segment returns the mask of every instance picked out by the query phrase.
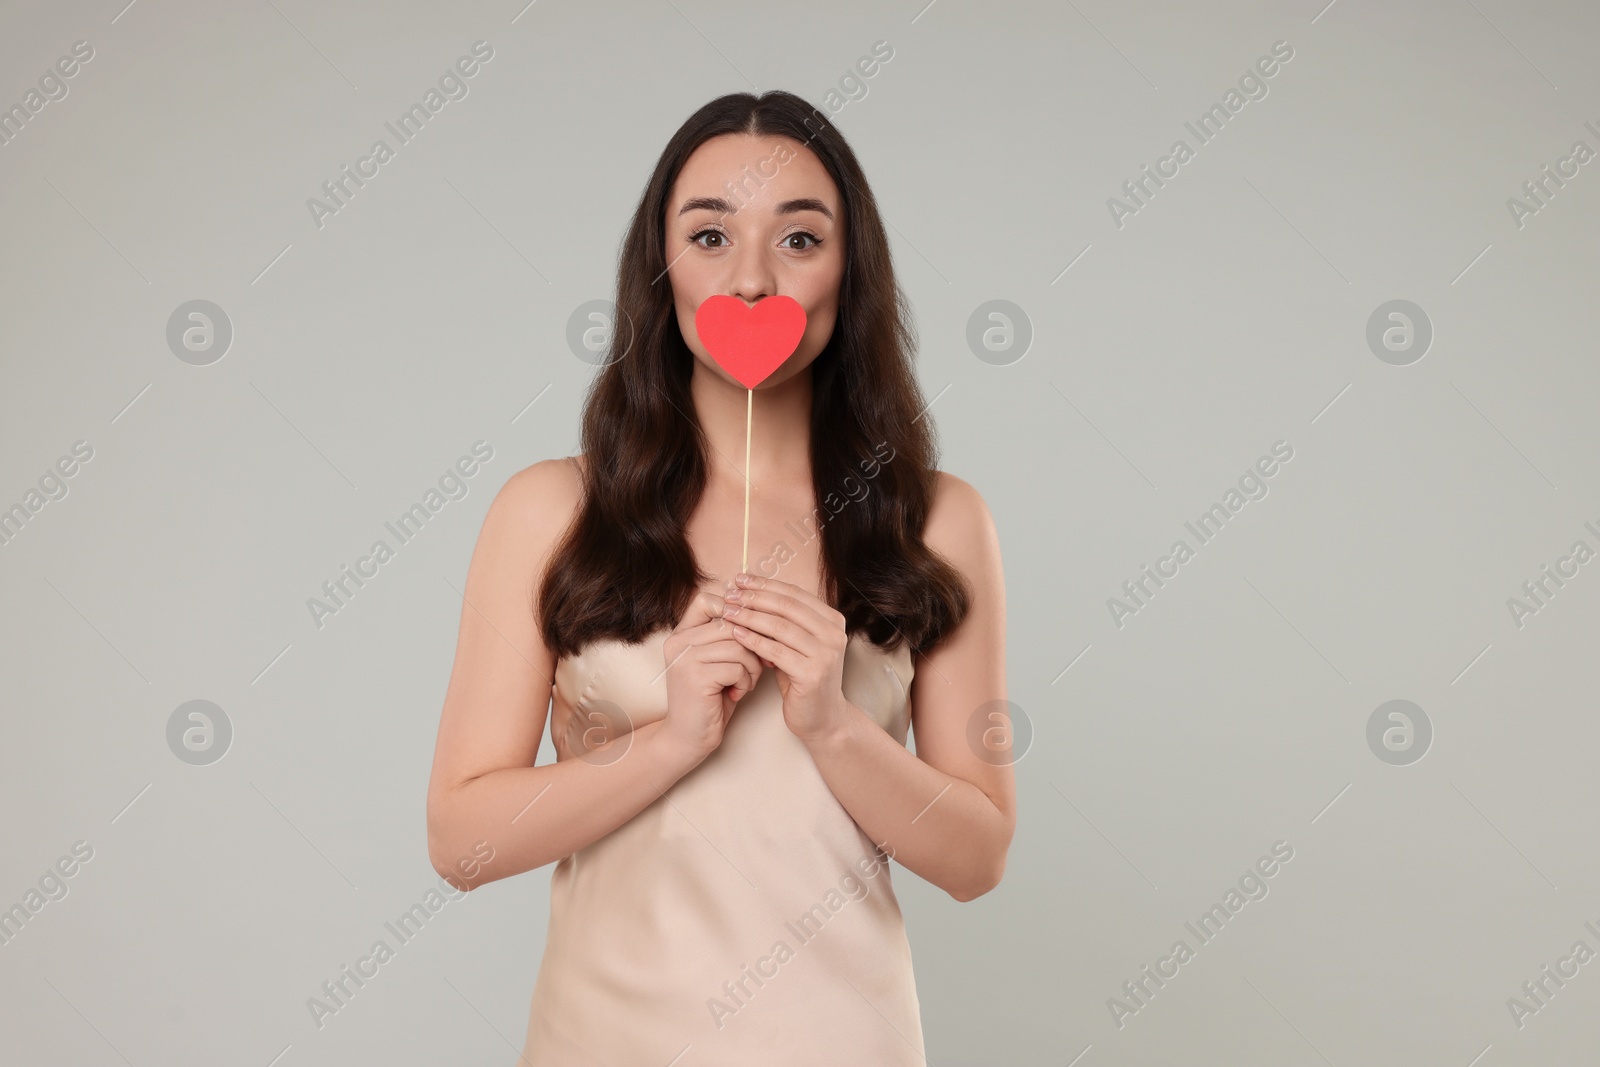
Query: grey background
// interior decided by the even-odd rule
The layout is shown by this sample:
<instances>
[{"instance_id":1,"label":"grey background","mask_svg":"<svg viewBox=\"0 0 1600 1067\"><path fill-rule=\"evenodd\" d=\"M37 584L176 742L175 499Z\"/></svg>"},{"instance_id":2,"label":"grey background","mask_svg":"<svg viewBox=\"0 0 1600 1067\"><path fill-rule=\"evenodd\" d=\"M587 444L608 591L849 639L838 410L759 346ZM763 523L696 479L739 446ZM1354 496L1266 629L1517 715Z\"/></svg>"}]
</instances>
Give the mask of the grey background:
<instances>
[{"instance_id":1,"label":"grey background","mask_svg":"<svg viewBox=\"0 0 1600 1067\"><path fill-rule=\"evenodd\" d=\"M0 102L9 107L78 39L96 55L0 154L0 505L11 507L79 439L95 456L0 554L4 639L0 906L10 907L78 839L95 855L0 954L0 1059L38 1064L514 1063L548 918L548 867L454 900L320 1030L304 1003L437 881L425 855L424 793L469 554L490 497L521 466L575 451L580 398L593 371L564 342L570 312L610 293L618 241L665 139L698 105L729 90L787 88L817 103L877 40L895 55L836 116L879 196L922 339L918 367L950 470L979 487L999 525L1008 582L1008 689L1037 732L1018 768L1020 823L1003 885L966 906L898 868L931 1063L939 1065L1572 1063L1600 1041L1600 962L1591 962L1519 1029L1506 1000L1600 924L1595 762L1600 563L1590 563L1519 629L1505 602L1600 523L1594 347L1600 162L1591 162L1520 229L1505 202L1580 139L1600 150L1599 10L1575 2L934 4L496 3L10 3L0 35ZM304 605L481 438L495 455L422 534L319 630ZM495 58L320 230L304 204L480 38ZM1280 39L1295 56L1135 217L1116 227L1105 204ZM1116 627L1106 603L1280 439L1294 457L1135 617ZM1366 347L1368 315L1393 298L1420 304L1436 332L1424 359L1393 367ZM223 307L235 334L221 361L192 367L166 346L168 316L192 298ZM1368 717L1389 699L1415 701L1435 731L1424 759L1395 767L1367 747ZM168 717L196 698L221 706L234 732L224 759L194 767L167 748ZM1024 358L996 367L967 347L968 317L993 298L1022 307L1034 334ZM1280 839L1295 855L1209 946L1184 930ZM1120 1029L1106 1003L1182 937L1196 956Z\"/></svg>"}]
</instances>

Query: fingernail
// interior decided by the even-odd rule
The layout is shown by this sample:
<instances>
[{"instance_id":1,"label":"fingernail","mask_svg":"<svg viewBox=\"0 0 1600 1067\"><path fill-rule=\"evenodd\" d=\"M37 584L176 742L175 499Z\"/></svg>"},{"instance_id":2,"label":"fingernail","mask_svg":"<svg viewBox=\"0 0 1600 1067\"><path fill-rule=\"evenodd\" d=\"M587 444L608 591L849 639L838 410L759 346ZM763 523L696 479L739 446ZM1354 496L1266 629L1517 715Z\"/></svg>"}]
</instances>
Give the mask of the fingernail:
<instances>
[{"instance_id":1,"label":"fingernail","mask_svg":"<svg viewBox=\"0 0 1600 1067\"><path fill-rule=\"evenodd\" d=\"M735 589L728 594L724 600L728 603L738 603L741 599L741 590Z\"/></svg>"},{"instance_id":2,"label":"fingernail","mask_svg":"<svg viewBox=\"0 0 1600 1067\"><path fill-rule=\"evenodd\" d=\"M754 579L752 575L744 571L737 575L735 581L742 586L747 586L751 584Z\"/></svg>"}]
</instances>

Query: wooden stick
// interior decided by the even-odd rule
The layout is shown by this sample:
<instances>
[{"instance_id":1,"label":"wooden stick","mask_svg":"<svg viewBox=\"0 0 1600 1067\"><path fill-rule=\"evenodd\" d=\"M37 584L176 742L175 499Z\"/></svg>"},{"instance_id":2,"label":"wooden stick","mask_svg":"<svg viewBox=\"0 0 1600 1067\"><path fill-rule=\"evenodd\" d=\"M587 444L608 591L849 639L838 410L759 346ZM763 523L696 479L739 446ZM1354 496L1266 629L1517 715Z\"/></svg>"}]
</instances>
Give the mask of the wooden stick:
<instances>
[{"instance_id":1,"label":"wooden stick","mask_svg":"<svg viewBox=\"0 0 1600 1067\"><path fill-rule=\"evenodd\" d=\"M747 426L745 460L745 471L744 530L741 557L741 572L747 570L750 489L751 434L753 419L753 389L747 389Z\"/></svg>"}]
</instances>

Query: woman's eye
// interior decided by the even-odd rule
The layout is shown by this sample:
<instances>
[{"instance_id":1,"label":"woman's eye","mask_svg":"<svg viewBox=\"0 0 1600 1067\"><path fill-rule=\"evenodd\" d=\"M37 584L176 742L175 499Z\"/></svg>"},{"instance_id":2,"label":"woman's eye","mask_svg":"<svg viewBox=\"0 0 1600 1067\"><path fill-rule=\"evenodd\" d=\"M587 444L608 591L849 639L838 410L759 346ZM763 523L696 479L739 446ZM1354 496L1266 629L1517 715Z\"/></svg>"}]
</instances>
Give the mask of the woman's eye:
<instances>
[{"instance_id":1,"label":"woman's eye","mask_svg":"<svg viewBox=\"0 0 1600 1067\"><path fill-rule=\"evenodd\" d=\"M688 239L691 243L696 243L705 248L721 248L726 246L727 236L719 230L708 228L692 234ZM822 239L806 231L797 231L784 238L784 244L790 251L806 251L820 244Z\"/></svg>"}]
</instances>

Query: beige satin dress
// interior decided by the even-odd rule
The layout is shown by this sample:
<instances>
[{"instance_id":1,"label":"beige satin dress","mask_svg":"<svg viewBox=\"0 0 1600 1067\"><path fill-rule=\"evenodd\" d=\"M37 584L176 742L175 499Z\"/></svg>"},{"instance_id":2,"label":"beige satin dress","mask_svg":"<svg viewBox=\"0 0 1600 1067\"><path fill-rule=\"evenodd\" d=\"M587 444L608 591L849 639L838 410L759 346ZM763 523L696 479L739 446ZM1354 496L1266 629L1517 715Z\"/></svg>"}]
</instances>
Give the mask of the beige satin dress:
<instances>
[{"instance_id":1,"label":"beige satin dress","mask_svg":"<svg viewBox=\"0 0 1600 1067\"><path fill-rule=\"evenodd\" d=\"M544 1067L924 1067L923 1042L911 955L887 859L833 795L804 745L785 726L775 671L769 668L733 713L719 748L630 821L554 865L546 944L531 1003L522 1064ZM626 770L625 738L611 750L594 751L604 740L665 717L664 629L636 646L604 639L557 663L551 728L558 759L585 758ZM857 633L846 648L842 688L845 696L904 746L909 726L912 661L908 647L886 654Z\"/></svg>"}]
</instances>

